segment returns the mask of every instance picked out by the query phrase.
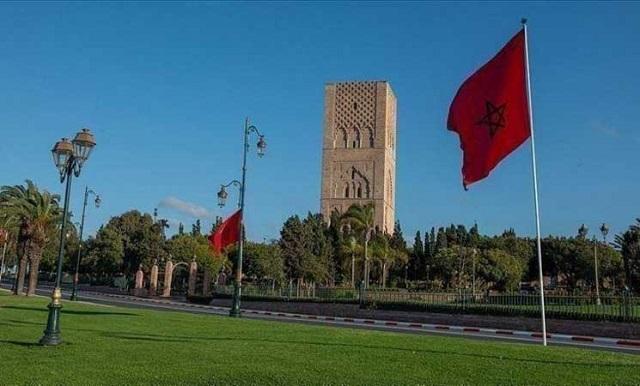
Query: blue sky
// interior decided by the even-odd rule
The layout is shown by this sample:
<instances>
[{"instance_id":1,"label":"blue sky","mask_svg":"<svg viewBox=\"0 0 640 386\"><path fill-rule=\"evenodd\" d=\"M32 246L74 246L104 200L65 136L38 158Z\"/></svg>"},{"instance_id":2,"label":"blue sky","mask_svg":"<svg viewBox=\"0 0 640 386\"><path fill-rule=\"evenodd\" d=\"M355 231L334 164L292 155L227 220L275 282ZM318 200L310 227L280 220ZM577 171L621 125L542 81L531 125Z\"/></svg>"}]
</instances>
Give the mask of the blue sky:
<instances>
[{"instance_id":1,"label":"blue sky","mask_svg":"<svg viewBox=\"0 0 640 386\"><path fill-rule=\"evenodd\" d=\"M157 206L161 217L188 225L200 216L208 229L212 215L229 215L233 205L218 209L215 194L220 184L240 176L243 119L246 115L267 136L268 154L262 159L249 157L246 220L250 239L276 238L282 223L290 214L319 210L323 85L331 81L377 79L389 80L398 98L397 213L407 239L433 225L478 222L482 233L498 233L511 226L523 234L534 235L529 142L502 163L489 178L464 191L460 180L461 155L457 136L444 128L449 104L462 80L487 60L518 30L521 16L529 17L534 119L538 151L543 234L573 234L583 221L593 230L605 220L616 233L640 216L640 190L638 108L640 104L640 4L626 3L319 3L121 3L107 4L0 3L0 134L0 184L18 184L28 177L52 192L63 192L48 152L55 141L86 126L94 131L99 144L73 188L72 207L79 219L83 186L87 184L103 196L101 209L90 208L86 226L91 233L112 216L133 208L150 212ZM230 205L235 201L237 192L231 192Z\"/></svg>"}]
</instances>

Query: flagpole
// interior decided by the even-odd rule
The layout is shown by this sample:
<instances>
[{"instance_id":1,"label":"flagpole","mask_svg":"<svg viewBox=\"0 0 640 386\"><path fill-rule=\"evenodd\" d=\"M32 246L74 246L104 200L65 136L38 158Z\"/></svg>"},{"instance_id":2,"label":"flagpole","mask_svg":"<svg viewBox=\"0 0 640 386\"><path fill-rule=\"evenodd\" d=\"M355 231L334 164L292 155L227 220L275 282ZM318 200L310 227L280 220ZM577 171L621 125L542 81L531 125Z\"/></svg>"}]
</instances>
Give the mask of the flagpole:
<instances>
[{"instance_id":1,"label":"flagpole","mask_svg":"<svg viewBox=\"0 0 640 386\"><path fill-rule=\"evenodd\" d=\"M525 44L525 51L527 94L531 135L532 174L533 174L534 201L536 225L536 238L538 265L540 288L540 296L543 346L547 346L546 318L545 309L544 286L542 263L541 244L539 204L538 191L537 172L533 117L531 91L529 64L528 41L527 28L527 19L522 18L521 22L524 30Z\"/></svg>"}]
</instances>

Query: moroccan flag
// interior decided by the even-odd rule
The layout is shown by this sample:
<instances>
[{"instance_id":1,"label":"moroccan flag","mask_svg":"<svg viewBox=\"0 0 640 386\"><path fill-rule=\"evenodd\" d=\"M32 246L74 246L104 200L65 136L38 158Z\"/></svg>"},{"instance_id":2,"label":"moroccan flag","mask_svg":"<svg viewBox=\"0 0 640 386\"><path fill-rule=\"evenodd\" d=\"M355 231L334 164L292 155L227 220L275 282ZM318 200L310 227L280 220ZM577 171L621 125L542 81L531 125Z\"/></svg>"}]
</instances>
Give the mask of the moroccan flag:
<instances>
[{"instance_id":1,"label":"moroccan flag","mask_svg":"<svg viewBox=\"0 0 640 386\"><path fill-rule=\"evenodd\" d=\"M459 89L450 107L447 125L448 129L459 134L463 156L463 183L465 187L488 176L498 163L512 152L531 135L527 94L525 52L525 33L524 29L519 32L488 62L466 80Z\"/></svg>"},{"instance_id":2,"label":"moroccan flag","mask_svg":"<svg viewBox=\"0 0 640 386\"><path fill-rule=\"evenodd\" d=\"M221 253L226 247L239 241L240 233L240 225L243 211L239 210L238 211L221 223L213 234L208 238L213 248L217 253Z\"/></svg>"}]
</instances>

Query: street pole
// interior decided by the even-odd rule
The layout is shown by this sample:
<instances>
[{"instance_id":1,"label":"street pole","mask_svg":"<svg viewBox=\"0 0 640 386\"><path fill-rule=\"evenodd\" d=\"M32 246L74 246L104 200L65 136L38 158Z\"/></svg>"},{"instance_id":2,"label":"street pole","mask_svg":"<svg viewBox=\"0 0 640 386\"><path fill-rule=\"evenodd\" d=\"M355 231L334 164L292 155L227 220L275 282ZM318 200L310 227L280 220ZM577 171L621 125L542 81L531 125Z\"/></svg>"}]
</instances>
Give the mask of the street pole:
<instances>
[{"instance_id":1,"label":"street pole","mask_svg":"<svg viewBox=\"0 0 640 386\"><path fill-rule=\"evenodd\" d=\"M240 317L240 310L242 269L244 240L243 230L244 202L246 178L246 167L247 155L249 147L248 138L249 140L250 127L248 117L245 121L244 134L243 153L242 174L240 186L239 188L240 192L239 209L240 207L239 236L239 242L238 255L234 285L234 293L230 312L230 316L235 317Z\"/></svg>"},{"instance_id":2,"label":"street pole","mask_svg":"<svg viewBox=\"0 0 640 386\"><path fill-rule=\"evenodd\" d=\"M77 289L79 281L79 270L82 250L83 232L84 223L85 219L85 215L87 203L89 192L88 186L85 186L85 190L83 208L82 212L80 229L79 236L79 244L76 262L74 275L73 282L72 294L70 298L71 301L77 301Z\"/></svg>"},{"instance_id":3,"label":"street pole","mask_svg":"<svg viewBox=\"0 0 640 386\"><path fill-rule=\"evenodd\" d=\"M59 322L60 316L60 311L62 307L61 300L62 297L61 290L62 268L67 219L71 189L71 184L73 172L73 164L71 161L66 172L66 185L62 221L60 233L55 287L51 297L51 302L48 306L49 310L46 328L44 334L39 343L43 345L57 345L61 343Z\"/></svg>"},{"instance_id":4,"label":"street pole","mask_svg":"<svg viewBox=\"0 0 640 386\"><path fill-rule=\"evenodd\" d=\"M594 247L594 253L595 273L595 277L596 297L596 301L597 305L601 305L601 302L599 290L599 283L598 266L597 245L597 240L595 236L593 237Z\"/></svg>"}]
</instances>

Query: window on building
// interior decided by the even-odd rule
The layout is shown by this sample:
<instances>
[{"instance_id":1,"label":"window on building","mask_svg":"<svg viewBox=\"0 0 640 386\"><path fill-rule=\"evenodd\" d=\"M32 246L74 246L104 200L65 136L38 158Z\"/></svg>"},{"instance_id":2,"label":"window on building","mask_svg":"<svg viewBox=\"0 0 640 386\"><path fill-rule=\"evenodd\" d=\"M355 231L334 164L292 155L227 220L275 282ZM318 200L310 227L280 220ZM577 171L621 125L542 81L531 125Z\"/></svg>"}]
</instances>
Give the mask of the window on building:
<instances>
[{"instance_id":1,"label":"window on building","mask_svg":"<svg viewBox=\"0 0 640 386\"><path fill-rule=\"evenodd\" d=\"M342 140L344 148L347 148L348 146L348 138L347 131L343 128L341 128L340 131L342 136Z\"/></svg>"},{"instance_id":2,"label":"window on building","mask_svg":"<svg viewBox=\"0 0 640 386\"><path fill-rule=\"evenodd\" d=\"M352 143L352 147L355 148L360 148L361 146L361 142L360 131L356 128L354 128L354 138Z\"/></svg>"}]
</instances>

